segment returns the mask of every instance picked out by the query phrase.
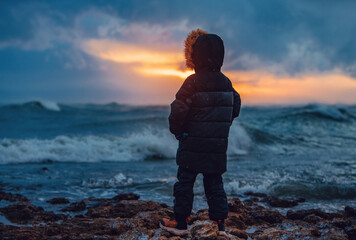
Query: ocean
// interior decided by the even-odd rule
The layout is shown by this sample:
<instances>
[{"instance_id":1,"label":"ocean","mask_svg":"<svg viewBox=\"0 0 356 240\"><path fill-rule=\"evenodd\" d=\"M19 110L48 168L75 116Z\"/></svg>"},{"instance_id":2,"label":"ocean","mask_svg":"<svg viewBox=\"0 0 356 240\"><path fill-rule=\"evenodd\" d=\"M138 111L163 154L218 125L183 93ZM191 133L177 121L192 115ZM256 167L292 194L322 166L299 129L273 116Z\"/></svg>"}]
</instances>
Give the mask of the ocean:
<instances>
[{"instance_id":1,"label":"ocean","mask_svg":"<svg viewBox=\"0 0 356 240\"><path fill-rule=\"evenodd\" d=\"M0 104L0 188L6 191L22 194L31 199L34 204L56 210L56 206L51 206L45 201L55 197L65 197L72 201L78 201L88 197L112 197L120 193L133 192L139 194L143 200L152 200L173 205L172 189L176 178L175 156L178 143L168 129L169 106L133 106L114 103L104 104L65 104L41 101L34 101L21 104ZM343 210L346 205L356 207L356 105L337 105L309 104L293 106L247 106L242 108L240 117L233 122L230 132L228 151L228 171L223 175L226 193L230 196L244 198L247 191L260 192L284 198L306 198L305 202L298 205L295 209L320 208L325 211ZM194 209L206 208L202 178L200 174L194 186L195 198ZM0 206L6 204L1 200Z\"/></svg>"}]
</instances>

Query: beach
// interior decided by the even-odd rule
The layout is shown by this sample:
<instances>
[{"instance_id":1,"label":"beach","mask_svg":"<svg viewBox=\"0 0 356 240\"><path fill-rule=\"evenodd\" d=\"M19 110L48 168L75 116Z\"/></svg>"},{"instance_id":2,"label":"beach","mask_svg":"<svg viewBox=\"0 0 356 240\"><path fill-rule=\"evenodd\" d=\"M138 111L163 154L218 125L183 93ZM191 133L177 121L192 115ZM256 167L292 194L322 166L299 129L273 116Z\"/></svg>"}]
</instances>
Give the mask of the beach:
<instances>
[{"instance_id":1,"label":"beach","mask_svg":"<svg viewBox=\"0 0 356 240\"><path fill-rule=\"evenodd\" d=\"M66 104L50 102L33 101L19 104L1 104L0 129L0 184L3 196L0 202L0 208L6 208L14 204L30 204L34 207L24 206L18 208L40 213L38 221L45 226L37 228L33 224L38 214L27 223L30 232L39 231L50 223L40 217L51 211L60 229L65 221L94 221L92 216L86 215L92 204L100 204L109 202L113 206L118 203L111 199L118 195L132 193L138 195L141 201L151 201L165 208L169 212L173 204L172 188L176 180L176 169L175 156L178 143L168 129L169 106L134 106L114 103L104 104ZM278 211L283 221L276 223L269 223L268 228L279 229L277 225L289 220L299 226L296 220L288 217L288 211L319 211L305 213L302 220L310 215L318 216L312 221L333 222L334 218L324 214L333 214L347 223L337 229L342 236L349 236L354 222L345 209L354 209L356 205L355 139L356 129L356 105L342 105L307 104L291 106L249 106L241 108L241 116L231 125L228 150L228 170L223 176L225 190L230 199L238 199L248 206L249 202L272 211ZM199 174L194 187L195 196L193 210L195 214L207 208L202 180ZM23 231L24 226L10 226L17 223L12 221L1 211L0 218L3 233ZM278 199L291 199L298 203L287 207L272 206L270 200L272 196ZM84 201L85 205L80 213L62 212L62 208ZM52 198L65 198L69 202L63 205L49 203ZM240 229L253 239L258 235L249 234L249 226L260 225L254 222ZM14 199L8 194L24 196L12 202L5 199ZM104 222L112 221L116 217L108 215ZM151 231L158 228L154 220ZM155 217L156 221L164 212L160 212ZM105 199L100 201L94 201L89 199ZM146 236L154 237L152 232ZM316 226L320 232L323 228ZM254 196L245 193L259 194ZM64 234L61 229L58 234ZM75 215L86 216L81 218Z\"/></svg>"},{"instance_id":2,"label":"beach","mask_svg":"<svg viewBox=\"0 0 356 240\"><path fill-rule=\"evenodd\" d=\"M159 228L159 222L162 217L169 218L173 216L173 209L168 205L152 201L139 200L139 196L135 194L122 194L109 198L88 198L78 202L71 202L65 198L54 198L47 201L53 205L60 206L60 211L56 213L31 204L30 200L19 194L13 194L0 191L0 200L11 202L8 206L0 208L0 212L6 217L6 224L0 223L0 239L147 239L356 239L356 210L348 206L342 211L331 213L327 213L318 209L300 210L295 211L293 207L306 199L282 199L259 193L247 192L248 199L242 202L239 198L229 197L229 215L225 222L227 235L223 237L218 235L216 222L209 220L207 208L192 213L188 224L189 234L179 237L171 234ZM289 209L285 216L271 206ZM259 202L267 202L270 207L262 207Z\"/></svg>"}]
</instances>

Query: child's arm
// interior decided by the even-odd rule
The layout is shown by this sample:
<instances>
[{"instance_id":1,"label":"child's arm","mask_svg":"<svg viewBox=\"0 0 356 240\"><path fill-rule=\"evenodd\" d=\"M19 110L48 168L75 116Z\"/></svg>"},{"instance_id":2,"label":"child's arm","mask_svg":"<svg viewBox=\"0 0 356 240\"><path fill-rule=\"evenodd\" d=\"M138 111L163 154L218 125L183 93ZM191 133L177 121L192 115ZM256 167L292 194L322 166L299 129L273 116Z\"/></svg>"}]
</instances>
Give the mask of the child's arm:
<instances>
[{"instance_id":1,"label":"child's arm","mask_svg":"<svg viewBox=\"0 0 356 240\"><path fill-rule=\"evenodd\" d=\"M228 87L233 93L233 107L232 120L234 120L234 118L238 117L240 113L241 104L241 100L240 96L236 90L234 88L230 79L226 78L228 79Z\"/></svg>"},{"instance_id":2,"label":"child's arm","mask_svg":"<svg viewBox=\"0 0 356 240\"><path fill-rule=\"evenodd\" d=\"M234 88L232 86L233 91L234 101L233 108L233 112L232 117L233 119L239 116L241 105L241 100L240 96Z\"/></svg>"},{"instance_id":3,"label":"child's arm","mask_svg":"<svg viewBox=\"0 0 356 240\"><path fill-rule=\"evenodd\" d=\"M177 139L183 134L183 130L182 128L184 124L187 115L190 109L192 102L191 98L195 91L194 82L193 78L191 76L186 79L176 95L176 99L171 103L171 112L169 118L169 125L171 133L175 135Z\"/></svg>"}]
</instances>

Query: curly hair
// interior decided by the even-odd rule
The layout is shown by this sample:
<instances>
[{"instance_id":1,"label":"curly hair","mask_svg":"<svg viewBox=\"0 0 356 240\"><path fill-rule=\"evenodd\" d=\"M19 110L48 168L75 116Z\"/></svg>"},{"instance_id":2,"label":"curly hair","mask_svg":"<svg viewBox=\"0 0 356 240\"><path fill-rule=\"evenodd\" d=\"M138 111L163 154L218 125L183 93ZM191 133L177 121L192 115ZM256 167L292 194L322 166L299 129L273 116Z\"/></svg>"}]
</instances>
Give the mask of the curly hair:
<instances>
[{"instance_id":1,"label":"curly hair","mask_svg":"<svg viewBox=\"0 0 356 240\"><path fill-rule=\"evenodd\" d=\"M193 51L193 46L199 36L206 34L208 34L208 32L198 29L197 30L193 30L187 37L184 44L185 46L185 50L184 50L186 62L186 67L190 69L194 69L195 65L194 64L192 55Z\"/></svg>"}]
</instances>

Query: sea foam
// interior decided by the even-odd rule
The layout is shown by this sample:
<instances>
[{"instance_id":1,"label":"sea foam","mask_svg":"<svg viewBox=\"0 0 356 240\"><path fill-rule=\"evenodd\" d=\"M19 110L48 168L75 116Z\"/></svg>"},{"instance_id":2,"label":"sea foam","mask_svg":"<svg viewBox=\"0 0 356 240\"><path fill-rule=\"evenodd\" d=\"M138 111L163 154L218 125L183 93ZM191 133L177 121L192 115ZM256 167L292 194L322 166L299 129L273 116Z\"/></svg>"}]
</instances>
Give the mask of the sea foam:
<instances>
[{"instance_id":1,"label":"sea foam","mask_svg":"<svg viewBox=\"0 0 356 240\"><path fill-rule=\"evenodd\" d=\"M40 101L39 103L46 109L52 111L59 111L61 110L58 104L59 103L48 101Z\"/></svg>"},{"instance_id":2,"label":"sea foam","mask_svg":"<svg viewBox=\"0 0 356 240\"><path fill-rule=\"evenodd\" d=\"M171 159L175 158L178 143L172 134L166 129L159 129L147 128L146 130L125 136L97 136L93 135L83 136L58 136L52 139L4 139L0 140L0 164L50 161L67 162L90 162L113 161L123 162L126 161L141 161L147 159ZM237 124L232 126L229 142L228 155L246 154L251 141L243 128Z\"/></svg>"}]
</instances>

